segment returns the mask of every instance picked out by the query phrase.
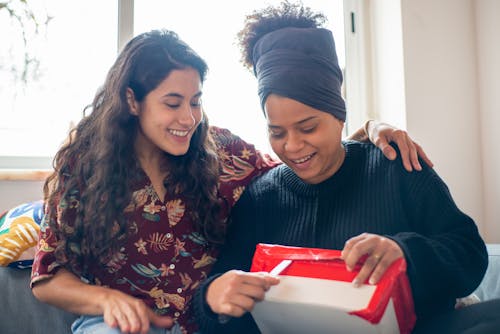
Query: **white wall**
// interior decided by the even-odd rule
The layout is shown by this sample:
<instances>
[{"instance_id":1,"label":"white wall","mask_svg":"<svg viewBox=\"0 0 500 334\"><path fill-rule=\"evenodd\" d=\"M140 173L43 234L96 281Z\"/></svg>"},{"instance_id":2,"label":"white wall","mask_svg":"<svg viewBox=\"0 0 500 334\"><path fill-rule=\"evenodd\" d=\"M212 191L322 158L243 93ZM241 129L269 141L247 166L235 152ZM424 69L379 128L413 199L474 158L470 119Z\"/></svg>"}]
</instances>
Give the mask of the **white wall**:
<instances>
[{"instance_id":1,"label":"white wall","mask_svg":"<svg viewBox=\"0 0 500 334\"><path fill-rule=\"evenodd\" d=\"M484 219L484 234L491 240L500 241L500 146L497 134L500 123L500 28L500 0L479 0L474 2L475 6L476 37L479 93L481 145L483 179Z\"/></svg>"},{"instance_id":2,"label":"white wall","mask_svg":"<svg viewBox=\"0 0 500 334\"><path fill-rule=\"evenodd\" d=\"M5 211L13 207L26 202L32 201L39 200L43 198L43 181L0 181L0 214Z\"/></svg>"},{"instance_id":3,"label":"white wall","mask_svg":"<svg viewBox=\"0 0 500 334\"><path fill-rule=\"evenodd\" d=\"M500 146L493 136L495 128L500 125L499 89L500 85L500 49L498 33L500 29L500 2L495 0L381 0L369 1L372 31L372 50L378 59L387 57L384 69L390 70L387 65L395 62L394 79L381 74L380 60L374 59L374 63L379 67L374 73L375 108L388 108L390 112L381 112L382 119L398 125L402 123L402 116L394 113L394 104L389 100L404 101L400 112L405 113L407 130L427 151L435 164L435 168L448 185L453 196L460 208L475 219L484 238L489 242L500 242L500 206ZM399 62L392 60L394 56L403 53L403 92L393 88L399 79ZM387 22L396 22L398 14L395 9L399 6L400 12L402 45L398 39L397 33L388 29Z\"/></svg>"},{"instance_id":4,"label":"white wall","mask_svg":"<svg viewBox=\"0 0 500 334\"><path fill-rule=\"evenodd\" d=\"M473 7L470 0L402 0L403 40L404 49L407 123L409 132L420 138L436 164L436 170L443 176L460 207L475 218L484 232L483 210L481 146L477 73L476 45Z\"/></svg>"}]
</instances>

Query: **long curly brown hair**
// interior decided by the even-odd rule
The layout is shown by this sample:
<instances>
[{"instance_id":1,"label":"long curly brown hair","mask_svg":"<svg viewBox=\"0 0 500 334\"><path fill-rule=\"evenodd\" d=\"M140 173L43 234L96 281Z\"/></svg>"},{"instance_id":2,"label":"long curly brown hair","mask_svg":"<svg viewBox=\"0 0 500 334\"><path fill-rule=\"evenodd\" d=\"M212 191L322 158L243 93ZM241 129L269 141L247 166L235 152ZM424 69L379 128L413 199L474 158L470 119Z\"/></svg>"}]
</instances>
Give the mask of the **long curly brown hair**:
<instances>
[{"instance_id":1,"label":"long curly brown hair","mask_svg":"<svg viewBox=\"0 0 500 334\"><path fill-rule=\"evenodd\" d=\"M300 3L292 3L288 1L283 1L277 6L269 6L260 10L256 10L246 16L244 23L244 27L237 35L238 44L241 54L241 61L246 68L253 70L253 49L257 41L266 34L276 30L288 27L303 28L314 28L321 27L326 23L327 19L325 15L321 13L313 12L309 7L305 7Z\"/></svg>"},{"instance_id":2,"label":"long curly brown hair","mask_svg":"<svg viewBox=\"0 0 500 334\"><path fill-rule=\"evenodd\" d=\"M58 261L72 270L84 274L90 263L106 264L126 240L129 227L123 211L132 199L131 186L138 167L138 161L134 152L134 143L139 125L137 117L131 114L126 97L127 87L133 90L136 100L140 102L175 69L193 68L197 70L203 83L208 69L204 60L199 56L173 32L165 30L156 30L136 36L126 45L109 71L104 84L98 91L90 107L91 113L80 121L54 159L54 172L46 181L44 187L47 221L59 240L55 253ZM166 153L169 170L168 180L165 184L168 192L181 191L197 210L193 218L199 230L209 241L218 242L222 241L224 226L218 215L220 207L217 192L219 165L214 144L208 130L208 120L204 113L203 119L193 135L188 152L184 156L174 157Z\"/></svg>"}]
</instances>

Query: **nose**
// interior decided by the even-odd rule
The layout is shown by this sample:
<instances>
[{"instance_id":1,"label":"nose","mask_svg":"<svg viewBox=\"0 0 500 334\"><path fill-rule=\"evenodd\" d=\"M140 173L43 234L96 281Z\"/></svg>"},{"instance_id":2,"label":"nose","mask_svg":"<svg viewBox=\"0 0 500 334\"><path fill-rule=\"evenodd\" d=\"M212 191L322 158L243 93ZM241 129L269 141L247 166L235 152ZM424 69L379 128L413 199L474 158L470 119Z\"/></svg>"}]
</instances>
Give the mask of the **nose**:
<instances>
[{"instance_id":1,"label":"nose","mask_svg":"<svg viewBox=\"0 0 500 334\"><path fill-rule=\"evenodd\" d=\"M196 120L194 114L193 109L189 104L180 110L178 121L180 125L186 128L190 128L194 126L196 122Z\"/></svg>"},{"instance_id":2,"label":"nose","mask_svg":"<svg viewBox=\"0 0 500 334\"><path fill-rule=\"evenodd\" d=\"M296 133L290 132L289 133L284 144L284 147L285 151L292 153L300 151L303 147L303 141L300 135Z\"/></svg>"}]
</instances>

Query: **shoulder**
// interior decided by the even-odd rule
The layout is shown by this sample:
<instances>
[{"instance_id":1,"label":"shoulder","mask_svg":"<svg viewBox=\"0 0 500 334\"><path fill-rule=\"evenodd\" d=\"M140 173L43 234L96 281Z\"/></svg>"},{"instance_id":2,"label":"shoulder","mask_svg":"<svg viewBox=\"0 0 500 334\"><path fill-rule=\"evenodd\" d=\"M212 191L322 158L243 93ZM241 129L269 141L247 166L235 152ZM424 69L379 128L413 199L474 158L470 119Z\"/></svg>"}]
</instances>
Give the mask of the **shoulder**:
<instances>
[{"instance_id":1,"label":"shoulder","mask_svg":"<svg viewBox=\"0 0 500 334\"><path fill-rule=\"evenodd\" d=\"M214 141L217 146L223 146L230 145L234 143L243 142L243 141L238 135L234 134L228 129L222 128L215 126L210 126L209 128L209 132Z\"/></svg>"},{"instance_id":2,"label":"shoulder","mask_svg":"<svg viewBox=\"0 0 500 334\"><path fill-rule=\"evenodd\" d=\"M250 184L247 191L253 195L265 194L264 193L276 192L276 190L282 186L287 184L287 181L283 171L289 169L285 164L281 164L274 168L261 175L257 178Z\"/></svg>"},{"instance_id":3,"label":"shoulder","mask_svg":"<svg viewBox=\"0 0 500 334\"><path fill-rule=\"evenodd\" d=\"M377 157L383 156L382 151L378 147L374 145L370 142L362 142L350 140L345 140L342 142L347 152L351 154L356 157L370 156Z\"/></svg>"},{"instance_id":4,"label":"shoulder","mask_svg":"<svg viewBox=\"0 0 500 334\"><path fill-rule=\"evenodd\" d=\"M216 147L218 157L221 162L224 163L228 161L232 161L234 157L237 157L247 161L253 159L251 158L255 156L256 152L254 145L250 144L231 132L230 130L213 126L211 126L209 131L212 138Z\"/></svg>"},{"instance_id":5,"label":"shoulder","mask_svg":"<svg viewBox=\"0 0 500 334\"><path fill-rule=\"evenodd\" d=\"M342 169L350 170L352 175L363 176L370 179L377 178L393 184L396 182L402 184L413 185L431 182L435 182L442 183L439 177L434 170L421 161L422 170L409 172L404 168L400 152L396 144L390 143L396 152L396 158L393 160L389 160L378 147L370 143L363 143L352 141L343 142L346 152L346 158Z\"/></svg>"},{"instance_id":6,"label":"shoulder","mask_svg":"<svg viewBox=\"0 0 500 334\"><path fill-rule=\"evenodd\" d=\"M383 169L390 168L396 165L396 160L393 161L386 159L381 150L371 143L360 142L356 141L342 141L346 152L346 155L344 165L354 170L366 170L372 172Z\"/></svg>"},{"instance_id":7,"label":"shoulder","mask_svg":"<svg viewBox=\"0 0 500 334\"><path fill-rule=\"evenodd\" d=\"M359 143L359 147L365 151L367 166L371 166L390 179L397 179L407 185L410 189L431 187L432 188L436 187L448 192L447 186L433 168L429 167L422 159L419 159L422 167L422 171L415 171L409 172L404 168L399 147L394 143L390 143L396 152L396 158L393 160L389 160L378 147L370 143Z\"/></svg>"},{"instance_id":8,"label":"shoulder","mask_svg":"<svg viewBox=\"0 0 500 334\"><path fill-rule=\"evenodd\" d=\"M278 166L255 178L251 182L242 193L241 197L238 202L236 211L248 217L255 217L255 216L265 212L271 207L275 207L278 199L282 191L288 187L283 177L282 170L288 167L284 164Z\"/></svg>"}]
</instances>

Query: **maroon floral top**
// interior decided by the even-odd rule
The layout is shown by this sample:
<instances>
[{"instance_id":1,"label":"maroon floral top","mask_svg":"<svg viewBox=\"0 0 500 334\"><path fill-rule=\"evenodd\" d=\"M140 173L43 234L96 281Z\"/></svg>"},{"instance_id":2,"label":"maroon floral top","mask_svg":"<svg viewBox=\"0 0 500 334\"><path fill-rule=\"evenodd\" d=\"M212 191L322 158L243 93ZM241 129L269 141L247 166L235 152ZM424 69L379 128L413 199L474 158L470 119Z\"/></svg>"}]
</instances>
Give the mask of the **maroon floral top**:
<instances>
[{"instance_id":1,"label":"maroon floral top","mask_svg":"<svg viewBox=\"0 0 500 334\"><path fill-rule=\"evenodd\" d=\"M89 269L95 284L119 290L141 299L158 313L170 316L177 320L185 333L196 333L196 324L192 318L189 305L194 291L202 280L206 278L217 256L217 249L207 246L206 240L195 229L189 212L195 210L186 199L179 195L167 194L163 200L158 197L148 177L142 172L142 177L133 190L133 199L125 211L132 232L125 245L106 266L97 265ZM263 156L251 145L232 134L228 130L212 127L211 132L215 140L222 172L219 181L219 196L232 208L248 184L253 178L278 164L267 156ZM60 266L55 259L54 251L57 241L46 221L42 223L38 248L33 264L31 284L52 277ZM79 206L77 201L70 204L74 207Z\"/></svg>"}]
</instances>

